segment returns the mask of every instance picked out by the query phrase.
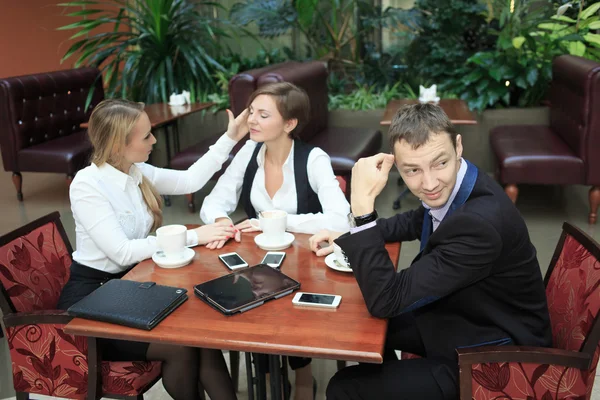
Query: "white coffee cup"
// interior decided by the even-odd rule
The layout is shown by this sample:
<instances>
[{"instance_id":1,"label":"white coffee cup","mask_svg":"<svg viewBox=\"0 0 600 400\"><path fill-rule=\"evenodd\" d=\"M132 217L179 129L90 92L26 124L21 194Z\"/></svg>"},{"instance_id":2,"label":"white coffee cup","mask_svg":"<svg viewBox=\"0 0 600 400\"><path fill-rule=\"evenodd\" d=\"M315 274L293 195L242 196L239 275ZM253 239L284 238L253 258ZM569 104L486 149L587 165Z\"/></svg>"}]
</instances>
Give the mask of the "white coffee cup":
<instances>
[{"instance_id":1,"label":"white coffee cup","mask_svg":"<svg viewBox=\"0 0 600 400\"><path fill-rule=\"evenodd\" d=\"M186 226L174 224L175 225L166 225L161 227L156 230L157 243L159 248L164 252L167 257L179 256L182 255L186 247L187 241L187 230Z\"/></svg>"},{"instance_id":2,"label":"white coffee cup","mask_svg":"<svg viewBox=\"0 0 600 400\"><path fill-rule=\"evenodd\" d=\"M349 268L350 268L350 266L347 262L346 256L340 246L335 243L333 245L333 251L337 262L344 267Z\"/></svg>"},{"instance_id":3,"label":"white coffee cup","mask_svg":"<svg viewBox=\"0 0 600 400\"><path fill-rule=\"evenodd\" d=\"M282 240L287 226L287 212L280 210L261 211L258 219L252 218L249 222L255 227L261 229L263 233L268 240L275 241Z\"/></svg>"}]
</instances>

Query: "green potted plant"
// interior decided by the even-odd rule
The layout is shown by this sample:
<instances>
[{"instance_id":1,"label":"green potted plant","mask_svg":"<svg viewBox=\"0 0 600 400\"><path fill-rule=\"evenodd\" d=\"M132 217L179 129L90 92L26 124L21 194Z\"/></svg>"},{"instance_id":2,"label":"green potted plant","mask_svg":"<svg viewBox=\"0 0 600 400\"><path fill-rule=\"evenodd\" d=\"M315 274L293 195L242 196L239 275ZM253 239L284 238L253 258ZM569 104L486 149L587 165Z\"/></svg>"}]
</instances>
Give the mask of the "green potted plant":
<instances>
[{"instance_id":1,"label":"green potted plant","mask_svg":"<svg viewBox=\"0 0 600 400\"><path fill-rule=\"evenodd\" d=\"M223 21L216 25L214 18L203 15L200 11L203 6L221 7L217 4L203 1L177 0L81 0L58 4L68 10L67 15L78 21L57 29L77 31L70 39L76 40L64 55L63 61L76 56L75 66L92 66L100 68L104 75L106 84L106 96L111 97L124 97L149 104L159 102L167 103L172 92L180 93L184 90L190 91L193 103L203 92L214 91L217 87L213 78L216 71L224 71L223 67L215 58L220 52L219 37L228 36L229 25Z\"/></svg>"}]
</instances>

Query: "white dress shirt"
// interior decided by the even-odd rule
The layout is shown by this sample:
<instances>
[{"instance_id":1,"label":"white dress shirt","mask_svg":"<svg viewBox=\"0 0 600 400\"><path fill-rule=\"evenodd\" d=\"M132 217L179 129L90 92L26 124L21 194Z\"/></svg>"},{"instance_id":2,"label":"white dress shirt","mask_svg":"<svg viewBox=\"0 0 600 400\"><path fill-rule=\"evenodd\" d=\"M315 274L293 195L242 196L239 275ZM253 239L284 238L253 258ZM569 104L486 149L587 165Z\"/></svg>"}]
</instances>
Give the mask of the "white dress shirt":
<instances>
[{"instance_id":1,"label":"white dress shirt","mask_svg":"<svg viewBox=\"0 0 600 400\"><path fill-rule=\"evenodd\" d=\"M153 224L153 217L145 203L139 185L144 175L161 195L175 195L192 193L202 188L215 172L219 170L236 143L225 134L219 138L206 154L185 171L162 169L145 163L133 164L128 175L106 163L100 166L93 164L79 171L70 186L70 200L76 228L76 250L73 254L73 259L86 266L111 273L120 273L130 266L151 257L158 250L156 237L148 235ZM198 239L195 231L188 230L187 239L188 245L196 245Z\"/></svg>"},{"instance_id":2,"label":"white dress shirt","mask_svg":"<svg viewBox=\"0 0 600 400\"><path fill-rule=\"evenodd\" d=\"M347 216L350 211L350 206L345 197L333 172L329 156L319 148L314 148L309 154L307 164L307 173L310 186L318 196L323 212L319 213L310 213L297 215L297 196L294 169L294 144L283 166L283 183L272 199L266 190L265 181L264 163L266 146L262 146L257 157L258 168L251 188L250 199L254 209L258 211L281 210L288 212L287 230L291 232L308 233L313 234L322 229L329 229L335 231L348 231L349 227ZM241 193L244 175L257 143L249 139L244 146L236 155L231 164L221 177L212 191L204 200L200 213L201 218L206 224L213 223L217 218L226 217L236 209Z\"/></svg>"}]
</instances>

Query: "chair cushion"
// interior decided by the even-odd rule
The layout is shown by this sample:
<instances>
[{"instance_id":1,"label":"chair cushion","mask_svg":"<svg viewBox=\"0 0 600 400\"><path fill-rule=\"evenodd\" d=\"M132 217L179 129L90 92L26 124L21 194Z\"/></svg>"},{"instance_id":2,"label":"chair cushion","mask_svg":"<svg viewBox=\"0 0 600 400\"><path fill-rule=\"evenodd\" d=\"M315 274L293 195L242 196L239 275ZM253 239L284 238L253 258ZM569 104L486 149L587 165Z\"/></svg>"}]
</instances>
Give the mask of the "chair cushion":
<instances>
[{"instance_id":1,"label":"chair cushion","mask_svg":"<svg viewBox=\"0 0 600 400\"><path fill-rule=\"evenodd\" d=\"M19 151L17 156L19 171L39 171L72 174L73 175L89 163L92 147L87 135L87 130L83 130L78 132L46 142L25 148Z\"/></svg>"},{"instance_id":2,"label":"chair cushion","mask_svg":"<svg viewBox=\"0 0 600 400\"><path fill-rule=\"evenodd\" d=\"M516 125L512 126L499 126L490 131L490 142L499 164L499 178L502 183L517 184L521 183L534 184L577 184L584 183L584 164L582 159L576 156L567 144L547 126L527 125Z\"/></svg>"},{"instance_id":3,"label":"chair cushion","mask_svg":"<svg viewBox=\"0 0 600 400\"><path fill-rule=\"evenodd\" d=\"M382 135L381 131L375 129L353 128L328 127L315 136L309 143L322 149L330 156L335 175L349 175L354 165L358 159L374 155L380 150L382 139Z\"/></svg>"}]
</instances>

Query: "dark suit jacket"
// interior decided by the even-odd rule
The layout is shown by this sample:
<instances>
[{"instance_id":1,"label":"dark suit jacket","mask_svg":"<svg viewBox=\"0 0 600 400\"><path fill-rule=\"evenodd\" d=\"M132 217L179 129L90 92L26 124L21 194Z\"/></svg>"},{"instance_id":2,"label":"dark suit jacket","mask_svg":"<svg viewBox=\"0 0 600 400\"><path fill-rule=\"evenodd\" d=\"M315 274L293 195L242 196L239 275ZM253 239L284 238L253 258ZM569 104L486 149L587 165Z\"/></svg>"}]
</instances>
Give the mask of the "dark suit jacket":
<instances>
[{"instance_id":1,"label":"dark suit jacket","mask_svg":"<svg viewBox=\"0 0 600 400\"><path fill-rule=\"evenodd\" d=\"M463 194L462 204L453 203L454 209L450 215L446 215L409 268L396 272L384 246L385 242L410 241L421 238L425 210L423 206L387 219L380 219L376 226L354 234L341 236L336 241L345 252L371 314L377 317L388 318L412 311L428 357L441 357L456 359L456 348L489 345L509 344L550 347L552 343L551 330L544 285L536 255L536 251L530 240L527 228L520 214L499 185L484 173L479 173L474 165L468 164L469 169L474 168L469 192L465 193L466 179L462 183L457 199Z\"/></svg>"}]
</instances>

